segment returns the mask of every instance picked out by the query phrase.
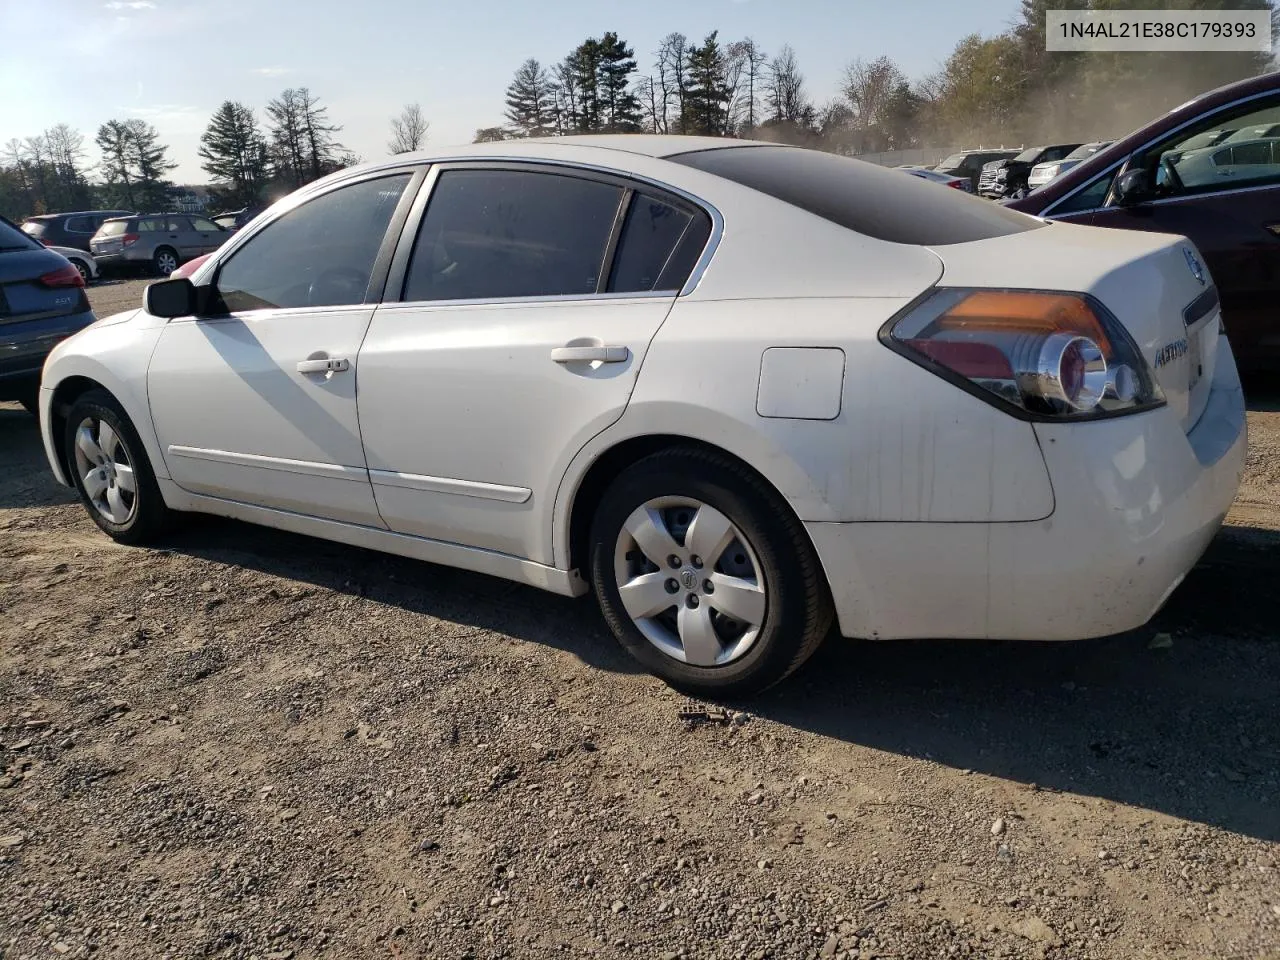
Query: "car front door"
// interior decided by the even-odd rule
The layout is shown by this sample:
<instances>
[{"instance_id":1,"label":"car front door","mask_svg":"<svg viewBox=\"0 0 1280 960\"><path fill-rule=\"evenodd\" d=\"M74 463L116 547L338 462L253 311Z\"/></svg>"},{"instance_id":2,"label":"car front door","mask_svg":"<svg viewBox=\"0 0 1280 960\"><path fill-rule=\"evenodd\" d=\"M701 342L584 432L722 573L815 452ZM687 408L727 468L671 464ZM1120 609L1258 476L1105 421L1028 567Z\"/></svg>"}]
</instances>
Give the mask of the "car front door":
<instances>
[{"instance_id":1,"label":"car front door","mask_svg":"<svg viewBox=\"0 0 1280 960\"><path fill-rule=\"evenodd\" d=\"M190 220L196 233L200 254L210 253L219 248L231 235L209 219L198 216L192 216Z\"/></svg>"},{"instance_id":2,"label":"car front door","mask_svg":"<svg viewBox=\"0 0 1280 960\"><path fill-rule=\"evenodd\" d=\"M153 419L168 470L176 484L193 493L353 523L381 526L366 470L356 406L358 352L380 294L398 227L407 213L413 171L405 170L341 184L288 210L251 235L219 264L208 289L199 294L210 305L199 316L173 319L164 327L148 370L148 390Z\"/></svg>"},{"instance_id":3,"label":"car front door","mask_svg":"<svg viewBox=\"0 0 1280 960\"><path fill-rule=\"evenodd\" d=\"M550 564L550 519L558 486L570 459L595 435L622 416L646 350L709 241L712 220L701 207L658 191L601 175L566 168L471 164L437 168L417 206L426 206L410 248L407 237L395 257L385 301L377 310L361 352L359 411L370 475L381 516L394 531L475 547Z\"/></svg>"},{"instance_id":4,"label":"car front door","mask_svg":"<svg viewBox=\"0 0 1280 960\"><path fill-rule=\"evenodd\" d=\"M1185 149L1187 141L1210 130L1243 128L1280 119L1280 94L1273 94L1220 110L1129 157L1125 170L1146 170L1152 187L1147 193L1119 203L1106 173L1107 184L1090 184L1080 195L1107 196L1096 208L1060 217L1099 226L1180 234L1191 239L1204 257L1220 295L1223 323L1241 367L1272 366L1280 359L1280 166L1271 150L1242 152L1238 158L1227 144ZM1256 161L1232 163L1232 159Z\"/></svg>"},{"instance_id":5,"label":"car front door","mask_svg":"<svg viewBox=\"0 0 1280 960\"><path fill-rule=\"evenodd\" d=\"M193 229L188 216L169 215L166 219L167 239L168 245L174 247L178 255L180 261L186 261L200 254L199 238Z\"/></svg>"}]
</instances>

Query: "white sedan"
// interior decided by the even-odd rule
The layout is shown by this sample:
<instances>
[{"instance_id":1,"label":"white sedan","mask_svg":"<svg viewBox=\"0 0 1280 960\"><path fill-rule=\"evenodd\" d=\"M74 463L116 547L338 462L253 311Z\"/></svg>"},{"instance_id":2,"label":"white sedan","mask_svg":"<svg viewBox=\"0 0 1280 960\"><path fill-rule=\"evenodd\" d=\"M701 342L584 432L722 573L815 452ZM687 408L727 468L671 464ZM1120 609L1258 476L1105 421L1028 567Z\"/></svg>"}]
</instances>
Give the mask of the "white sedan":
<instances>
[{"instance_id":1,"label":"white sedan","mask_svg":"<svg viewBox=\"0 0 1280 960\"><path fill-rule=\"evenodd\" d=\"M65 257L77 270L86 285L92 281L99 278L100 272L96 260L92 254L77 248L58 246L48 246L47 248Z\"/></svg>"},{"instance_id":2,"label":"white sedan","mask_svg":"<svg viewBox=\"0 0 1280 960\"><path fill-rule=\"evenodd\" d=\"M48 460L104 532L125 544L153 540L178 511L207 512L520 581L566 595L594 594L619 642L648 668L682 690L720 696L760 690L798 668L836 624L845 637L1070 639L1112 634L1145 624L1213 538L1236 492L1247 446L1243 396L1212 283L1195 248L1182 237L1050 223L874 165L800 148L717 139L615 136L511 141L399 157L342 171L286 197L186 277L150 285L144 308L105 318L57 347L44 370L39 411Z\"/></svg>"}]
</instances>

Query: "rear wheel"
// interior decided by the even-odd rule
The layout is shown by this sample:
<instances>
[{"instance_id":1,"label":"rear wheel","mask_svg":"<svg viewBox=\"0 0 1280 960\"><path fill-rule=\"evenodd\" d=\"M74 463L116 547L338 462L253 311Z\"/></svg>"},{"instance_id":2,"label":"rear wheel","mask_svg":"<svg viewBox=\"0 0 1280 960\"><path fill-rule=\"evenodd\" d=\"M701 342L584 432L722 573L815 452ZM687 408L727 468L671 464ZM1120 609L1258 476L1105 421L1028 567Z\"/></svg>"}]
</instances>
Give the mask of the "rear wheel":
<instances>
[{"instance_id":1,"label":"rear wheel","mask_svg":"<svg viewBox=\"0 0 1280 960\"><path fill-rule=\"evenodd\" d=\"M118 542L140 544L155 538L170 524L171 514L164 502L142 444L130 420L113 396L101 389L82 394L74 403L68 415L64 441L75 486L89 515L102 530Z\"/></svg>"},{"instance_id":2,"label":"rear wheel","mask_svg":"<svg viewBox=\"0 0 1280 960\"><path fill-rule=\"evenodd\" d=\"M648 669L679 689L698 694L726 696L755 693L787 677L814 652L830 628L833 608L813 548L787 504L755 475L721 454L692 448L663 451L644 459L621 474L602 498L592 528L590 566L595 592L606 620L622 646Z\"/></svg>"},{"instance_id":3,"label":"rear wheel","mask_svg":"<svg viewBox=\"0 0 1280 960\"><path fill-rule=\"evenodd\" d=\"M179 266L177 252L168 247L160 247L155 251L152 262L153 268L159 276L167 277Z\"/></svg>"},{"instance_id":4,"label":"rear wheel","mask_svg":"<svg viewBox=\"0 0 1280 960\"><path fill-rule=\"evenodd\" d=\"M87 265L82 261L78 259L72 259L71 262L78 272L86 286L91 281L91 274Z\"/></svg>"}]
</instances>

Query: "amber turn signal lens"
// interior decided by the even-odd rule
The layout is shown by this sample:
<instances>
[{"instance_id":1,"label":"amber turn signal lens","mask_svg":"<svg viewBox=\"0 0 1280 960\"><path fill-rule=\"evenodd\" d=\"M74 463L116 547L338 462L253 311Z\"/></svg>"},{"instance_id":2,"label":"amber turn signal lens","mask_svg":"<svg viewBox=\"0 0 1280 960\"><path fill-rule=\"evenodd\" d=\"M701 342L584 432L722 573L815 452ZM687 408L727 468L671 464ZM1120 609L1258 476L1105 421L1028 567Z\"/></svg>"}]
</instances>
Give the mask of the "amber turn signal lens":
<instances>
[{"instance_id":1,"label":"amber turn signal lens","mask_svg":"<svg viewBox=\"0 0 1280 960\"><path fill-rule=\"evenodd\" d=\"M1099 319L1082 298L1071 295L1017 291L976 291L953 305L934 322L939 330L1020 332L1047 336L1059 333L1069 333L1087 338L1099 346L1105 359L1110 360L1112 356L1111 344Z\"/></svg>"}]
</instances>

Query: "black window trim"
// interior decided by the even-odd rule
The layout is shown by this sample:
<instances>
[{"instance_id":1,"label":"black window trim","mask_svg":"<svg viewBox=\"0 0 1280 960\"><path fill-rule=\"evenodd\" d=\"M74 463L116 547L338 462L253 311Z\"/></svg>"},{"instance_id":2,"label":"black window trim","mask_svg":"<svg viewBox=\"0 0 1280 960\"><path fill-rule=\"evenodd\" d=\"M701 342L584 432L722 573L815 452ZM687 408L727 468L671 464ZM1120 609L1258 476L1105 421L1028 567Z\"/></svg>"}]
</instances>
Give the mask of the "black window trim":
<instances>
[{"instance_id":1,"label":"black window trim","mask_svg":"<svg viewBox=\"0 0 1280 960\"><path fill-rule=\"evenodd\" d=\"M1110 175L1111 184L1100 206L1064 212L1058 216L1081 216L1111 209L1112 187L1117 176L1127 168L1133 156L1141 153L1163 140L1174 135L1203 120L1220 115L1239 106L1264 98L1276 96L1278 91L1271 89L1240 98L1206 112L1202 112L1171 129L1154 137L1114 161L1105 168L1056 200L1035 216L1053 220L1055 210L1071 198L1092 186L1100 179ZM1146 202L1160 204L1187 199L1186 195ZM1264 185L1259 187L1245 187L1223 192L1232 193L1255 189L1264 189L1275 185Z\"/></svg>"},{"instance_id":2,"label":"black window trim","mask_svg":"<svg viewBox=\"0 0 1280 960\"><path fill-rule=\"evenodd\" d=\"M675 187L634 174L589 165L543 158L502 158L452 158L432 162L424 182L420 187L401 231L381 300L383 305L421 308L586 301L629 300L652 298L676 299L693 292L710 262L723 233L723 219L714 206ZM505 170L567 176L605 183L621 188L622 194L594 293L438 300L404 300L409 264L420 225L441 174L451 170ZM682 289L615 293L605 292L616 261L617 244L632 197L640 192L697 216L706 216L710 221L709 236Z\"/></svg>"},{"instance_id":3,"label":"black window trim","mask_svg":"<svg viewBox=\"0 0 1280 960\"><path fill-rule=\"evenodd\" d=\"M249 232L241 229L219 248L213 274L197 288L197 310L194 319L202 322L224 320L248 314L270 312L276 315L300 315L347 310L360 306L373 306L378 303L384 290L391 258L416 195L428 173L427 164L415 163L375 168L325 184L322 189L300 191L273 210L272 215ZM364 182L401 176L409 174L409 180L401 194L386 230L374 262L364 299L357 304L293 307L269 307L231 312L221 310L221 299L217 293L217 283L224 265L245 245L269 226L305 204L341 189Z\"/></svg>"}]
</instances>

